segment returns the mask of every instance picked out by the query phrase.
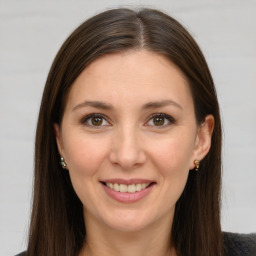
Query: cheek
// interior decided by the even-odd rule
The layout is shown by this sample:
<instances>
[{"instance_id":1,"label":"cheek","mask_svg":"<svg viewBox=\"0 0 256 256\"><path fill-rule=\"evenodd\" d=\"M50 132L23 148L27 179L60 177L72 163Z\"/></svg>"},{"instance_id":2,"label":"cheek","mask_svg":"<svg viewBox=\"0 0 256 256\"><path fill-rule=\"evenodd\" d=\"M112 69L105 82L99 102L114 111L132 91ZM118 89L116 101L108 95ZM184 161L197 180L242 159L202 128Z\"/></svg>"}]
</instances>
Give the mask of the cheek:
<instances>
[{"instance_id":1,"label":"cheek","mask_svg":"<svg viewBox=\"0 0 256 256\"><path fill-rule=\"evenodd\" d=\"M174 136L169 138L165 138L157 141L151 149L150 155L151 155L154 162L159 168L161 170L166 174L164 175L169 175L186 171L186 173L189 169L191 158L193 154L194 144L190 137L185 136Z\"/></svg>"},{"instance_id":2,"label":"cheek","mask_svg":"<svg viewBox=\"0 0 256 256\"><path fill-rule=\"evenodd\" d=\"M87 137L83 136L72 136L72 139L66 140L65 147L65 153L69 172L72 184L75 191L80 200L82 201L83 205L89 207L93 205L95 200L97 201L97 197L94 191L96 191L95 186L98 182L99 171L103 162L106 157L107 150L108 146L108 141L104 140L97 141Z\"/></svg>"},{"instance_id":3,"label":"cheek","mask_svg":"<svg viewBox=\"0 0 256 256\"><path fill-rule=\"evenodd\" d=\"M71 173L86 176L90 176L95 174L104 160L106 156L107 152L107 148L109 147L109 142L102 140L95 140L92 138L83 137L79 136L76 139L73 135L73 139L68 141L65 146L66 159L69 169Z\"/></svg>"},{"instance_id":4,"label":"cheek","mask_svg":"<svg viewBox=\"0 0 256 256\"><path fill-rule=\"evenodd\" d=\"M169 208L174 206L181 195L185 187L187 180L189 172L190 162L193 149L193 143L190 143L189 140L185 141L183 136L183 140L175 139L170 139L158 144L151 153L152 159L155 167L158 171L160 175L161 192L166 211L169 211Z\"/></svg>"}]
</instances>

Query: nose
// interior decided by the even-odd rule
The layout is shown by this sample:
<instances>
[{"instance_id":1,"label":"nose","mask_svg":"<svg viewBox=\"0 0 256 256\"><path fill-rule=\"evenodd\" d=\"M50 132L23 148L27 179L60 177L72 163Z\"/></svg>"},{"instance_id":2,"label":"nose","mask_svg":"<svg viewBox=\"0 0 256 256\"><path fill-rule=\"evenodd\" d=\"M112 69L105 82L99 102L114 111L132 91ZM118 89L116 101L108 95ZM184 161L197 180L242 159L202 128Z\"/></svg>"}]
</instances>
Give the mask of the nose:
<instances>
[{"instance_id":1,"label":"nose","mask_svg":"<svg viewBox=\"0 0 256 256\"><path fill-rule=\"evenodd\" d=\"M139 131L136 131L136 128L126 127L128 128L119 129L114 136L112 143L112 146L111 151L109 157L111 162L115 165L120 167L121 169L126 170L132 170L142 165L146 162L146 155L145 151L143 147L143 144L139 135Z\"/></svg>"}]
</instances>

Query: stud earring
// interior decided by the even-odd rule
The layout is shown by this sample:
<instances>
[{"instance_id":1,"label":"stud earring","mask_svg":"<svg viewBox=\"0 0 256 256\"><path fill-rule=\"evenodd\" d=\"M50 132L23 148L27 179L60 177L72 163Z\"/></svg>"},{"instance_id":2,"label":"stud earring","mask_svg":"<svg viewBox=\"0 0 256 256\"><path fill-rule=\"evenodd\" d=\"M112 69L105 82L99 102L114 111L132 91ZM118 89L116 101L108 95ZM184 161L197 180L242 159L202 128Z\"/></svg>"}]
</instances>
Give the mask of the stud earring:
<instances>
[{"instance_id":1,"label":"stud earring","mask_svg":"<svg viewBox=\"0 0 256 256\"><path fill-rule=\"evenodd\" d=\"M195 168L196 171L200 170L199 169L200 161L198 160L194 160Z\"/></svg>"},{"instance_id":2,"label":"stud earring","mask_svg":"<svg viewBox=\"0 0 256 256\"><path fill-rule=\"evenodd\" d=\"M67 165L63 157L60 158L60 163L63 169L67 169Z\"/></svg>"}]
</instances>

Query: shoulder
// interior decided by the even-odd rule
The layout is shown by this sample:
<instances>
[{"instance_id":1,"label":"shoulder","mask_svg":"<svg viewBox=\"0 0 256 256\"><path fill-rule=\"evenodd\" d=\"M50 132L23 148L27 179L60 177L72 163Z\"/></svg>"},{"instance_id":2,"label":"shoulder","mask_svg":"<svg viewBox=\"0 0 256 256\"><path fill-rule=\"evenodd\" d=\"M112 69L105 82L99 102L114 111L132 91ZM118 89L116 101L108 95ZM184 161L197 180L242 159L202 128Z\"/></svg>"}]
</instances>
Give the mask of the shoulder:
<instances>
[{"instance_id":1,"label":"shoulder","mask_svg":"<svg viewBox=\"0 0 256 256\"><path fill-rule=\"evenodd\" d=\"M14 256L26 256L26 252L22 252L23 253L21 253Z\"/></svg>"},{"instance_id":2,"label":"shoulder","mask_svg":"<svg viewBox=\"0 0 256 256\"><path fill-rule=\"evenodd\" d=\"M227 256L255 256L256 254L256 233L250 234L242 234L226 232L223 232L224 246L224 255Z\"/></svg>"}]
</instances>

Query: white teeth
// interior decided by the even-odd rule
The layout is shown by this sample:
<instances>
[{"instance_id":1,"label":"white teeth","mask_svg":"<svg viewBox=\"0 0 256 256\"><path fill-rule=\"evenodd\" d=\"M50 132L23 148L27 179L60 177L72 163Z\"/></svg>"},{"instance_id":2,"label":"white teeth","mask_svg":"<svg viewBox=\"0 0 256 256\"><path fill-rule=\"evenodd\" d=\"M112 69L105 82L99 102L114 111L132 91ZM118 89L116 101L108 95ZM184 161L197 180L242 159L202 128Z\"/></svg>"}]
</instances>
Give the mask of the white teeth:
<instances>
[{"instance_id":1,"label":"white teeth","mask_svg":"<svg viewBox=\"0 0 256 256\"><path fill-rule=\"evenodd\" d=\"M118 192L124 193L126 192L130 193L134 193L142 190L146 188L150 183L134 184L127 185L125 184L110 183L106 183L107 187L109 187L109 188L114 190Z\"/></svg>"},{"instance_id":2,"label":"white teeth","mask_svg":"<svg viewBox=\"0 0 256 256\"><path fill-rule=\"evenodd\" d=\"M127 192L128 190L127 185L121 184L120 185L120 192Z\"/></svg>"},{"instance_id":3,"label":"white teeth","mask_svg":"<svg viewBox=\"0 0 256 256\"><path fill-rule=\"evenodd\" d=\"M134 193L136 190L135 184L131 184L133 185L128 185L128 192L130 193Z\"/></svg>"},{"instance_id":4,"label":"white teeth","mask_svg":"<svg viewBox=\"0 0 256 256\"><path fill-rule=\"evenodd\" d=\"M136 191L141 191L142 187L142 185L140 184L136 184Z\"/></svg>"},{"instance_id":5,"label":"white teeth","mask_svg":"<svg viewBox=\"0 0 256 256\"><path fill-rule=\"evenodd\" d=\"M111 183L107 183L107 186L112 189L114 188L114 185Z\"/></svg>"},{"instance_id":6,"label":"white teeth","mask_svg":"<svg viewBox=\"0 0 256 256\"><path fill-rule=\"evenodd\" d=\"M115 183L114 186L114 190L116 191L120 191L120 189L119 185Z\"/></svg>"}]
</instances>

